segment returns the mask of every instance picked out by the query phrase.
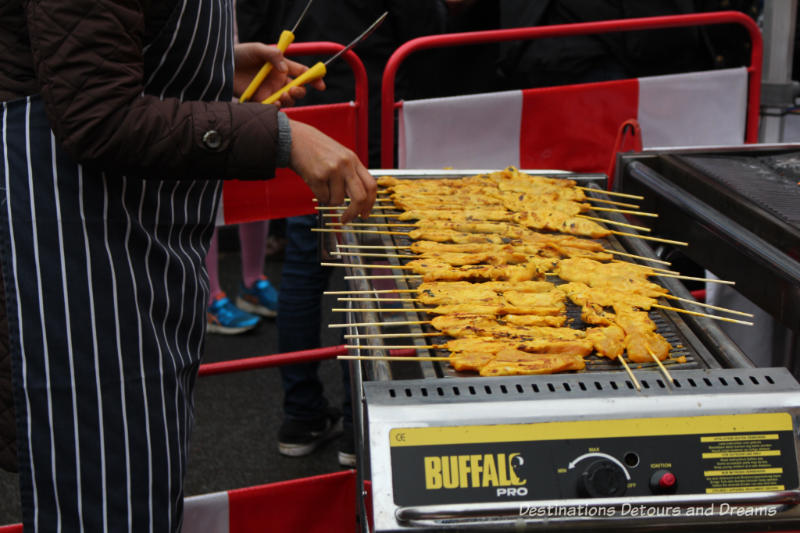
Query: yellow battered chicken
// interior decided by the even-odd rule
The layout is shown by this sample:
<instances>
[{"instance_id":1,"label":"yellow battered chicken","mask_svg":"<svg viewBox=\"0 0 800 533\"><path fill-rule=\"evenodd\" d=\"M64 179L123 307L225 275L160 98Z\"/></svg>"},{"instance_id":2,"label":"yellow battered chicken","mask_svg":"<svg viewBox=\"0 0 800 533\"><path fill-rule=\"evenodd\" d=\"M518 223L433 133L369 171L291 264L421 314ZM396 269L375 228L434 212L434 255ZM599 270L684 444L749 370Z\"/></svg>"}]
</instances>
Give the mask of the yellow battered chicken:
<instances>
[{"instance_id":1,"label":"yellow battered chicken","mask_svg":"<svg viewBox=\"0 0 800 533\"><path fill-rule=\"evenodd\" d=\"M530 280L536 278L541 278L548 269L545 265L533 261L520 265L506 265L502 266L488 265L469 265L456 267L433 259L419 259L410 261L406 265L415 272L422 275L424 281L473 281L498 280L521 281Z\"/></svg>"}]
</instances>

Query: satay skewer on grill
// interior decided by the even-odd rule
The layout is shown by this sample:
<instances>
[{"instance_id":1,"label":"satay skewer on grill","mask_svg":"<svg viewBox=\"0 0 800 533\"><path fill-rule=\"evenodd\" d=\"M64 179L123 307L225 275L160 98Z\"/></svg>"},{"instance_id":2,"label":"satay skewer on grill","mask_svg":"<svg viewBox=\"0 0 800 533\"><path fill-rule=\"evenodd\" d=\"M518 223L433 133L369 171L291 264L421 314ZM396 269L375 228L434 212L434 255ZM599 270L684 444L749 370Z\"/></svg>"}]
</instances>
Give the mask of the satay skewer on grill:
<instances>
[{"instance_id":1,"label":"satay skewer on grill","mask_svg":"<svg viewBox=\"0 0 800 533\"><path fill-rule=\"evenodd\" d=\"M362 230L342 228L343 229L331 228L310 228L311 232L349 233L354 234L366 234L387 235L408 236L413 239L418 238L413 236L414 232L419 230L412 230L412 232L402 232L375 230ZM608 230L608 234L623 236L658 242L683 246L689 246L686 242L667 239L657 237L637 235L631 233ZM419 238L426 238L424 232L419 232Z\"/></svg>"},{"instance_id":2,"label":"satay skewer on grill","mask_svg":"<svg viewBox=\"0 0 800 533\"><path fill-rule=\"evenodd\" d=\"M381 223L359 222L351 222L344 224L337 222L326 222L325 227L374 227L393 228L418 227L422 224L416 223ZM622 222L579 214L574 217L599 222L637 230L638 231L650 232L652 230L646 227Z\"/></svg>"},{"instance_id":3,"label":"satay skewer on grill","mask_svg":"<svg viewBox=\"0 0 800 533\"><path fill-rule=\"evenodd\" d=\"M754 322L745 321L722 316L698 312L679 308L657 304L651 304L651 307L670 311L683 314L736 324L749 326L753 326ZM429 314L436 313L437 308L382 308L377 311L384 313L415 313L424 312ZM342 308L332 308L331 312L374 312L376 309Z\"/></svg>"},{"instance_id":4,"label":"satay skewer on grill","mask_svg":"<svg viewBox=\"0 0 800 533\"><path fill-rule=\"evenodd\" d=\"M345 296L361 295L388 294L413 294L420 291L417 289L401 289L360 290L336 291L326 291L322 294L328 295ZM678 301L701 307L737 315L753 318L754 314L718 306L713 305L698 301L680 297L670 294L662 294L661 297ZM341 298L339 300L345 301L345 299Z\"/></svg>"},{"instance_id":5,"label":"satay skewer on grill","mask_svg":"<svg viewBox=\"0 0 800 533\"><path fill-rule=\"evenodd\" d=\"M414 248L412 246L390 245L362 245L340 244L336 246L339 249L355 249L378 250L410 250ZM609 249L603 248L602 245L598 245L598 252L600 252L636 259L643 261L671 266L671 263L668 261L636 255ZM435 243L438 244L445 244L443 243Z\"/></svg>"}]
</instances>

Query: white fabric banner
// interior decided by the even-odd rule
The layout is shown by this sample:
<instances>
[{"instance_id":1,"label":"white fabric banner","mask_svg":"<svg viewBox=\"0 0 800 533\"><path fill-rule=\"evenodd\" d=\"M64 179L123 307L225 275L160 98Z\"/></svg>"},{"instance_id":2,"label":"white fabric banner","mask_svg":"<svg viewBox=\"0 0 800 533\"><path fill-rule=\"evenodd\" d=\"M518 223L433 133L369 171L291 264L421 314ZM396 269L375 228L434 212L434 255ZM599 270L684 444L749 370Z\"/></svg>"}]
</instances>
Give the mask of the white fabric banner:
<instances>
[{"instance_id":1,"label":"white fabric banner","mask_svg":"<svg viewBox=\"0 0 800 533\"><path fill-rule=\"evenodd\" d=\"M229 533L229 513L228 492L225 491L184 498L184 515L181 533Z\"/></svg>"},{"instance_id":2,"label":"white fabric banner","mask_svg":"<svg viewBox=\"0 0 800 533\"><path fill-rule=\"evenodd\" d=\"M640 78L639 84L638 120L641 127L644 148L683 146L718 145L738 145L744 142L745 133L748 81L746 67L739 68Z\"/></svg>"},{"instance_id":3,"label":"white fabric banner","mask_svg":"<svg viewBox=\"0 0 800 533\"><path fill-rule=\"evenodd\" d=\"M522 91L505 91L494 93L408 101L404 101L400 113L398 148L398 168L424 168L429 169L452 168L459 169L482 168L503 168L511 164L519 165L519 139L522 116Z\"/></svg>"}]
</instances>

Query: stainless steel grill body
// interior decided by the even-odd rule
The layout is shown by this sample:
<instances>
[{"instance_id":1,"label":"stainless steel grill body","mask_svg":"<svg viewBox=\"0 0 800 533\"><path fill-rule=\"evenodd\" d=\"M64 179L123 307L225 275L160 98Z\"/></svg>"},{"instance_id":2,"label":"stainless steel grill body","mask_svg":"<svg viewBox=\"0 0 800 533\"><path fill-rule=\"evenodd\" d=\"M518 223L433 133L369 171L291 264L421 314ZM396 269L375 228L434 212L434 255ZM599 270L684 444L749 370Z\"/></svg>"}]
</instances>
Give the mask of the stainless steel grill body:
<instances>
[{"instance_id":1,"label":"stainless steel grill body","mask_svg":"<svg viewBox=\"0 0 800 533\"><path fill-rule=\"evenodd\" d=\"M798 510L796 415L800 406L800 386L784 369L754 369L749 359L723 334L714 321L656 309L649 314L674 347L672 356L686 356L687 363L667 366L678 382L669 385L655 364L633 365L633 372L645 388L638 393L622 368L614 362L591 356L585 371L570 374L485 378L454 371L447 363L366 361L351 365L354 393L363 400L356 421L365 454L360 456L361 472L371 472L375 531L448 531L540 529L545 530L583 531L628 529L720 527L725 530L758 528L777 521L800 526ZM583 422L597 421L614 425L624 421L650 419L691 419L688 424L701 434L704 421L722 417L782 414L791 428L781 433L782 453L792 471L781 489L715 494L696 492L656 495L638 487L617 498L579 498L572 478L538 490L535 500L525 496L465 498L449 504L413 500L416 492L397 486L398 473L418 467L402 455L390 439L405 427L417 431L441 428L487 431L490 426L535 431L536 424L563 423L580 433ZM433 331L422 325L391 325L401 322L431 318L409 303L390 306L373 302L351 302L347 318L349 334L418 333ZM352 279L348 282L352 290L367 291L415 287L417 282L400 279ZM384 247L409 243L404 237L394 235L343 234L342 243ZM655 258L651 248L642 240L621 237L604 240L604 247ZM347 276L389 273L364 267L376 261L399 265L401 260L343 256L341 260L348 263ZM579 509L617 509L615 516L540 516L536 513L548 506ZM596 445L566 443L563 449L578 458L594 447L622 462L624 454L599 436ZM663 446L673 437L653 430L625 448L646 457L648 447ZM679 508L678 516L622 516L622 507L633 505ZM370 338L360 341L375 348L388 344L426 345L442 342L445 338L424 337L401 339ZM555 477L557 468L566 468L568 476L575 475L566 462L554 465L550 456L535 453L525 459ZM760 516L742 517L720 512L720 505L741 505L745 502L756 503ZM452 177L482 172L385 172L409 178ZM675 279L658 279L675 296L690 297L683 285ZM561 174L590 186L602 187L604 176ZM692 506L717 509L708 516L687 516L684 510ZM458 435L438 455L448 456L448 446L458 456L460 447L478 445L474 442L458 444ZM682 463L680 446L659 462ZM389 350L354 350L361 355L389 355ZM602 213L602 217L625 222L621 215ZM502 437L491 441L491 446L503 446ZM520 505L527 505L528 515L520 515ZM447 355L420 350L419 355ZM640 479L647 468L631 474ZM415 313L396 313L402 307ZM553 446L529 443L525 446Z\"/></svg>"}]
</instances>

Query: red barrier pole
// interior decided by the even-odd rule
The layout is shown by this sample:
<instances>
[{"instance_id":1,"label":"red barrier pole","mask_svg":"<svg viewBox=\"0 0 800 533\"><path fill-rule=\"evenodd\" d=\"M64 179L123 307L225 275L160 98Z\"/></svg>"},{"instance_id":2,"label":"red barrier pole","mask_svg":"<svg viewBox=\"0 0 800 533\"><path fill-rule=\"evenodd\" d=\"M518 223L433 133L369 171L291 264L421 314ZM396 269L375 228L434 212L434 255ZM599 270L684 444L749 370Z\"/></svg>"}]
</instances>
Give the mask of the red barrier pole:
<instances>
[{"instance_id":1,"label":"red barrier pole","mask_svg":"<svg viewBox=\"0 0 800 533\"><path fill-rule=\"evenodd\" d=\"M340 355L346 355L348 351L345 344L315 349L260 356L200 365L198 375L202 376L224 374L291 364L303 363L333 358Z\"/></svg>"},{"instance_id":2,"label":"red barrier pole","mask_svg":"<svg viewBox=\"0 0 800 533\"><path fill-rule=\"evenodd\" d=\"M354 100L356 107L358 135L356 152L364 165L368 166L368 124L367 120L368 106L368 81L366 71L361 60L352 50L348 50L342 57L348 64L353 72L355 85L355 91ZM286 56L302 56L332 54L339 52L345 46L332 42L321 41L317 42L299 43L290 45L286 52Z\"/></svg>"},{"instance_id":3,"label":"red barrier pole","mask_svg":"<svg viewBox=\"0 0 800 533\"><path fill-rule=\"evenodd\" d=\"M749 79L747 121L745 140L750 144L758 141L758 115L760 107L760 86L763 56L763 44L760 31L754 20L735 10L708 13L652 17L570 24L446 34L421 37L407 42L399 47L389 59L385 68L382 81L381 122L381 164L383 168L394 168L394 111L397 106L395 102L395 78L400 65L410 54L421 50L471 44L478 44L516 40L608 33L626 31L712 25L733 23L741 25L748 31L752 44L750 65L747 70Z\"/></svg>"}]
</instances>

